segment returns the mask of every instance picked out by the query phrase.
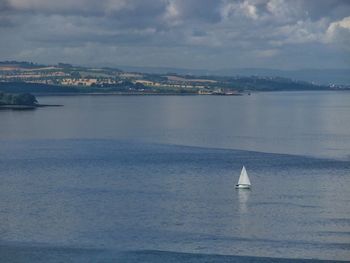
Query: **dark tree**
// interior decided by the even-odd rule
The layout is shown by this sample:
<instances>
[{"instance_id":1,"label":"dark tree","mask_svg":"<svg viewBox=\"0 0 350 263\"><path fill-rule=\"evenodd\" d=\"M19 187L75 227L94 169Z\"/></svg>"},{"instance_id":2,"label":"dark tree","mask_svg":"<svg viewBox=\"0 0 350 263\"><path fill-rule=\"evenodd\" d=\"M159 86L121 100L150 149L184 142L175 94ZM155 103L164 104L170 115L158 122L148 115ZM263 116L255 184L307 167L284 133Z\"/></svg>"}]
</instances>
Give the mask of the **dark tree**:
<instances>
[{"instance_id":1,"label":"dark tree","mask_svg":"<svg viewBox=\"0 0 350 263\"><path fill-rule=\"evenodd\" d=\"M24 94L19 94L14 96L13 100L13 104L22 105L33 105L37 104L37 100L34 95L27 93L22 93Z\"/></svg>"},{"instance_id":2,"label":"dark tree","mask_svg":"<svg viewBox=\"0 0 350 263\"><path fill-rule=\"evenodd\" d=\"M18 94L14 94L4 93L0 92L0 105L31 105L29 106L35 105L38 103L37 100L34 95L27 93Z\"/></svg>"}]
</instances>

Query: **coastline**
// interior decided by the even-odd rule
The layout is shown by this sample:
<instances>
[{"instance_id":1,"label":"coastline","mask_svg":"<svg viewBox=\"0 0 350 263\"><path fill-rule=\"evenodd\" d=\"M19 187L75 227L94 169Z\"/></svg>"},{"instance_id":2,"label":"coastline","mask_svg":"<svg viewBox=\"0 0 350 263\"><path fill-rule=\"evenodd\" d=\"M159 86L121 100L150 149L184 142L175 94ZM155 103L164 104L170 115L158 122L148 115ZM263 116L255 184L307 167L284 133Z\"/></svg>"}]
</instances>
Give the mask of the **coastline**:
<instances>
[{"instance_id":1,"label":"coastline","mask_svg":"<svg viewBox=\"0 0 350 263\"><path fill-rule=\"evenodd\" d=\"M40 93L34 92L30 92L38 97L43 96L211 96L220 97L225 96L234 97L247 96L258 93L284 93L289 92L287 93L302 92L350 92L350 90L334 90L328 89L330 90L275 90L257 91L243 92L232 94L210 94L188 93L178 93L174 92L170 93L145 93L133 92L135 93L127 92L38 92Z\"/></svg>"},{"instance_id":2,"label":"coastline","mask_svg":"<svg viewBox=\"0 0 350 263\"><path fill-rule=\"evenodd\" d=\"M0 110L20 110L18 111L25 110L33 110L37 108L48 107L61 107L64 105L54 105L42 104L38 104L36 105L0 105Z\"/></svg>"},{"instance_id":3,"label":"coastline","mask_svg":"<svg viewBox=\"0 0 350 263\"><path fill-rule=\"evenodd\" d=\"M49 93L37 93L33 92L32 94L36 96L241 96L246 95L242 93L236 94L209 94L187 93L178 93L174 92L170 93L140 93L134 92L136 93L126 92L99 92L69 93L65 92Z\"/></svg>"}]
</instances>

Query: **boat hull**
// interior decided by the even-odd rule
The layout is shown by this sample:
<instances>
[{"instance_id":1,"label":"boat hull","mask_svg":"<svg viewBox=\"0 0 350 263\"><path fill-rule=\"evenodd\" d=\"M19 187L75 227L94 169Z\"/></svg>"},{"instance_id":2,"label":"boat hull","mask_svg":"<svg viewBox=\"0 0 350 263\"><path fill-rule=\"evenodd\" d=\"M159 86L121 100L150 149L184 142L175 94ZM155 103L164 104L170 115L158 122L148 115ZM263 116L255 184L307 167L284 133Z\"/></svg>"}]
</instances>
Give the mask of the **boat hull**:
<instances>
[{"instance_id":1,"label":"boat hull","mask_svg":"<svg viewBox=\"0 0 350 263\"><path fill-rule=\"evenodd\" d=\"M251 185L243 184L238 184L234 187L237 189L250 189L251 187Z\"/></svg>"}]
</instances>

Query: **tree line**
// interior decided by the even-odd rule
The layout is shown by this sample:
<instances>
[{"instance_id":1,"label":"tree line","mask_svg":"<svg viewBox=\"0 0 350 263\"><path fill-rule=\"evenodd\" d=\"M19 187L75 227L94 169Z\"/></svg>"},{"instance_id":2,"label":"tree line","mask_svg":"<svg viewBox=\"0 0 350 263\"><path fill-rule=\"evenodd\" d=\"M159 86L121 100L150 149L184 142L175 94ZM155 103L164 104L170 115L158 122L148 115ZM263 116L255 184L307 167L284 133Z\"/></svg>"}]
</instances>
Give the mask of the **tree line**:
<instances>
[{"instance_id":1,"label":"tree line","mask_svg":"<svg viewBox=\"0 0 350 263\"><path fill-rule=\"evenodd\" d=\"M32 106L37 104L38 103L36 97L33 95L29 93L25 93L15 94L0 92L0 105L28 105Z\"/></svg>"}]
</instances>

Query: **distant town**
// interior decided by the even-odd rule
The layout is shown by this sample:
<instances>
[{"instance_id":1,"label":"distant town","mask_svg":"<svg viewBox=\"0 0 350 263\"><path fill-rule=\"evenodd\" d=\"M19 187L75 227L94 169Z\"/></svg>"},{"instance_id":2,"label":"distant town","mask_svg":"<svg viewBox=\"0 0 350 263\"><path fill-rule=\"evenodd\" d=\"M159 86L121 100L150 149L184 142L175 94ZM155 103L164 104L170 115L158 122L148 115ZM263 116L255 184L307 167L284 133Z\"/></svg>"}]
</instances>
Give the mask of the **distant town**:
<instances>
[{"instance_id":1,"label":"distant town","mask_svg":"<svg viewBox=\"0 0 350 263\"><path fill-rule=\"evenodd\" d=\"M284 91L307 90L331 90L350 89L350 86L338 85L319 85L307 82L278 77L248 76L236 76L232 77L214 76L200 76L175 74L170 72L165 74L153 74L137 72L129 72L123 71L117 68L95 68L76 66L70 64L62 63L55 65L42 65L29 62L6 61L0 63L0 91L17 93L20 92L43 93L88 93L95 94L101 93L146 95L151 94L211 95L238 95L249 94L256 91Z\"/></svg>"}]
</instances>

